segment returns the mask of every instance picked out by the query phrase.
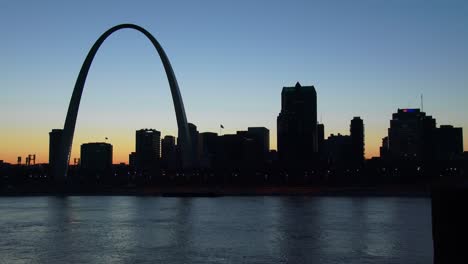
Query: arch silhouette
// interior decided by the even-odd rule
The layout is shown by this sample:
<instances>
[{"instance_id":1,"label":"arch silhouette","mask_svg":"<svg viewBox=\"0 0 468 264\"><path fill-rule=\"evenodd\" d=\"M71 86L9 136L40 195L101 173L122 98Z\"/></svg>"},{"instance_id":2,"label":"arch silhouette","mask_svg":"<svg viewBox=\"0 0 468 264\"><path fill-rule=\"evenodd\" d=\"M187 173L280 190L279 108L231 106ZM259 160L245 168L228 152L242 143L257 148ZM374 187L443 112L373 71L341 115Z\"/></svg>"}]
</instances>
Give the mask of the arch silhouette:
<instances>
[{"instance_id":1,"label":"arch silhouette","mask_svg":"<svg viewBox=\"0 0 468 264\"><path fill-rule=\"evenodd\" d=\"M159 43L148 31L141 27L133 24L121 24L111 28L102 34L94 44L88 53L77 78L69 106L63 130L60 148L55 163L54 174L57 180L62 181L66 180L68 168L71 152L76 121L78 113L80 101L88 73L93 60L98 50L104 41L113 33L121 29L127 28L136 30L144 34L151 42L156 49L163 64L168 80L171 92L175 110L178 128L178 142L182 153L182 164L184 168L191 167L191 158L192 148L191 139L189 135L189 130L184 107L178 84L173 70L169 60L165 52Z\"/></svg>"}]
</instances>

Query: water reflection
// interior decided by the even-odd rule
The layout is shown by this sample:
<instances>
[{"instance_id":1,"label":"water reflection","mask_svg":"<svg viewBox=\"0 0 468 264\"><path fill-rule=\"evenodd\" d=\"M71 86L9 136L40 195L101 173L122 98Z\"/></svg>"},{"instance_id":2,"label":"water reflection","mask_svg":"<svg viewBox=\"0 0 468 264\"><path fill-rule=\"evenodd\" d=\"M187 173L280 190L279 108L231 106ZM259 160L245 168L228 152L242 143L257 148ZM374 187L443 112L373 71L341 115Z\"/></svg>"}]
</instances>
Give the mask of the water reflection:
<instances>
[{"instance_id":1,"label":"water reflection","mask_svg":"<svg viewBox=\"0 0 468 264\"><path fill-rule=\"evenodd\" d=\"M274 242L278 243L278 252L276 258L283 262L290 263L297 263L298 261L304 263L309 262L314 259L315 254L314 250L320 229L311 230L311 226L315 226L316 220L315 215L311 214L308 205L312 201L307 198L295 197L286 197L283 199L279 199L278 208L278 216L275 222L275 228L271 231L276 234L277 240ZM303 217L309 215L307 223L302 221ZM307 241L307 243L296 243L300 241Z\"/></svg>"},{"instance_id":2,"label":"water reflection","mask_svg":"<svg viewBox=\"0 0 468 264\"><path fill-rule=\"evenodd\" d=\"M378 263L432 263L430 208L429 199L389 198L266 197L183 198L139 197L31 197L27 198L0 198L0 231L2 235L0 242L0 254L4 263Z\"/></svg>"}]
</instances>

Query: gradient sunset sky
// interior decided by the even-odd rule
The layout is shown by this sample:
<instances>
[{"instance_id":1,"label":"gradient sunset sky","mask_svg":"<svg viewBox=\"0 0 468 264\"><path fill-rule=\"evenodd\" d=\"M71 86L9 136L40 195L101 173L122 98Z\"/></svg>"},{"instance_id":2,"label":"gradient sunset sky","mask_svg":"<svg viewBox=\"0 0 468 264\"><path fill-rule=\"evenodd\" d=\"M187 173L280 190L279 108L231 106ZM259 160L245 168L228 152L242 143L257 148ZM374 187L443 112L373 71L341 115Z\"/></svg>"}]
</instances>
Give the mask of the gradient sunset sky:
<instances>
[{"instance_id":1,"label":"gradient sunset sky","mask_svg":"<svg viewBox=\"0 0 468 264\"><path fill-rule=\"evenodd\" d=\"M366 157L377 156L382 137L386 136L392 114L399 108L419 108L420 95L424 93L424 111L436 118L438 125L449 124L464 128L464 147L468 148L468 1L393 0L321 1L306 0L268 1L237 0L233 1L44 1L2 0L0 4L0 160L15 163L16 157L36 154L38 163L48 162L48 133L54 128L62 128L75 81L86 54L98 37L110 27L123 23L134 23L150 31L161 43L170 59L179 83L189 122L196 124L200 132L219 132L220 123L225 126L223 133L233 133L251 126L264 126L270 129L272 149L276 149L276 118L280 110L280 94L283 86L292 86L298 81L303 85L315 85L318 97L318 119L324 121L326 136L332 133L349 134L349 122L355 115L363 118L365 125ZM79 147L82 143L108 140L114 147L114 163L128 162L128 154L135 149L135 129L154 128L165 134L177 135L175 115L167 79L159 58L152 45L140 32L122 29L108 38L99 51L90 70L80 106L71 160L79 155Z\"/></svg>"}]
</instances>

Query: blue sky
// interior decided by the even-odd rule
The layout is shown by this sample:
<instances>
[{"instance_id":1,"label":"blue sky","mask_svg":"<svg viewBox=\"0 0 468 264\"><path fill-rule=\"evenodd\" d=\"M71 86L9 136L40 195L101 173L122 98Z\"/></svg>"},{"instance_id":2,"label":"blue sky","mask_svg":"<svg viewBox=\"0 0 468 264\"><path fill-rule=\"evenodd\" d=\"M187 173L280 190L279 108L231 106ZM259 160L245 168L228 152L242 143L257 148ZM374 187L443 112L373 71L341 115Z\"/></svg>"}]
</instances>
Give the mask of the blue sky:
<instances>
[{"instance_id":1,"label":"blue sky","mask_svg":"<svg viewBox=\"0 0 468 264\"><path fill-rule=\"evenodd\" d=\"M315 85L318 95L318 112L326 127L326 133L348 133L349 123L354 115L364 118L366 133L366 152L368 157L377 155L381 137L385 137L391 115L399 108L420 106L420 93L424 94L424 110L437 119L438 124L451 124L465 128L464 134L467 139L468 85L468 2L464 1L380 0L355 1L83 1L10 1L0 0L0 85L1 139L0 158L13 163L14 157L36 152L40 161L47 161L48 133L51 128L62 128L75 80L85 56L96 39L108 28L121 23L135 23L147 29L159 40L168 55L178 79L189 121L196 124L200 131L219 131L219 124L224 124L226 134L252 126L265 126L271 130L271 145L276 148L276 117L280 110L280 93L283 86L292 86L298 81L305 85ZM107 136L114 145L114 162L127 162L127 154L134 149L134 131L141 128L156 128L166 134L175 135L177 128L168 85L160 60L150 43L138 32L123 30L114 34L104 43L93 62L82 99L72 157L78 157L79 143L101 141Z\"/></svg>"}]
</instances>

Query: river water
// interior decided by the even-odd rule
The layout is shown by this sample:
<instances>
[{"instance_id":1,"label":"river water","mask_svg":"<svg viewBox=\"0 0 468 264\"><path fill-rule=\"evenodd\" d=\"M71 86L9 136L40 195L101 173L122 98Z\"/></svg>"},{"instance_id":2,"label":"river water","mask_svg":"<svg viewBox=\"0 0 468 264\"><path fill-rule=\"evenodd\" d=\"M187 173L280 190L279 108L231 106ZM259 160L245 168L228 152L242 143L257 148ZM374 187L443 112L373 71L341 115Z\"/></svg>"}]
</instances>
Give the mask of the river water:
<instances>
[{"instance_id":1,"label":"river water","mask_svg":"<svg viewBox=\"0 0 468 264\"><path fill-rule=\"evenodd\" d=\"M0 197L0 263L211 263L317 263L432 264L431 207L428 198L333 197L230 197L208 198L180 198L115 196L103 197L95 196L83 197Z\"/></svg>"}]
</instances>

